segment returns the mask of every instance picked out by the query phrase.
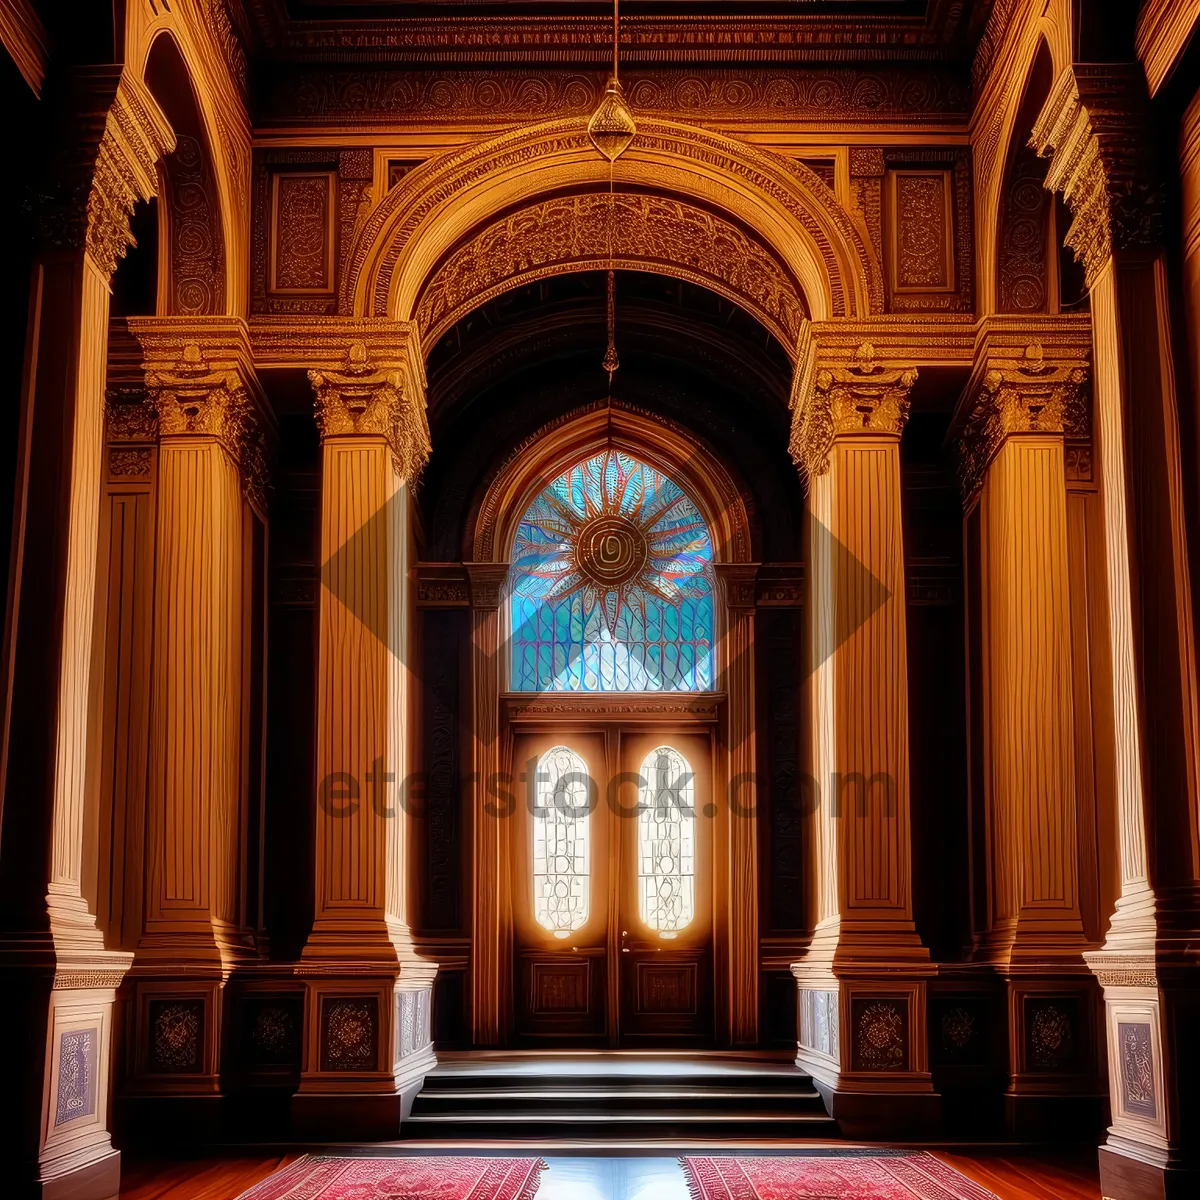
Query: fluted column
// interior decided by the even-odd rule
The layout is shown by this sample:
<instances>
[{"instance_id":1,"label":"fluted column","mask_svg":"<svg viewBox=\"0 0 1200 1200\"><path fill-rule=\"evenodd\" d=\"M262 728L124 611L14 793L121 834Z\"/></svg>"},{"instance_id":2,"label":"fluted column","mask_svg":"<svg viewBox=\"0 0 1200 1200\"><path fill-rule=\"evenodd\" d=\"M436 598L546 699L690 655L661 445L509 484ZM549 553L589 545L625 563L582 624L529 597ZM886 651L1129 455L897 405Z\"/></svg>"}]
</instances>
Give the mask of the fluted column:
<instances>
[{"instance_id":1,"label":"fluted column","mask_svg":"<svg viewBox=\"0 0 1200 1200\"><path fill-rule=\"evenodd\" d=\"M979 339L975 368L956 416L961 480L968 506L978 505L979 551L978 575L982 591L982 677L978 682L986 728L983 773L990 832L991 922L976 958L993 966L1005 981L1009 1032L1009 1120L1016 1132L1047 1118L1046 1098L1066 1094L1074 1098L1096 1093L1094 987L1081 954L1086 944L1080 905L1078 841L1080 828L1075 770L1074 695L1064 431L1079 424L1088 350L1087 332L1069 317L1056 326L997 318L984 326Z\"/></svg>"},{"instance_id":2,"label":"fluted column","mask_svg":"<svg viewBox=\"0 0 1200 1200\"><path fill-rule=\"evenodd\" d=\"M727 810L728 863L726 936L728 945L727 978L729 1041L732 1046L755 1046L758 1040L759 925L758 853L757 744L755 729L755 609L757 564L729 563L717 566L726 605L726 625L722 661L728 709L729 788Z\"/></svg>"},{"instance_id":3,"label":"fluted column","mask_svg":"<svg viewBox=\"0 0 1200 1200\"><path fill-rule=\"evenodd\" d=\"M9 1065L13 1098L6 1185L27 1194L113 1195L119 1180L119 1160L108 1131L115 995L132 957L107 948L89 904L88 827L93 816L97 642L96 595L110 281L130 242L129 215L135 204L156 194L156 161L174 145L170 127L142 84L113 67L61 72L53 102L62 101L60 137L51 160L31 165L48 176L29 187L37 205L40 244L31 281L10 275L5 284L31 297L16 467L16 512L4 652L5 709L0 897L7 919L0 941L0 1019L13 1033Z\"/></svg>"},{"instance_id":4,"label":"fluted column","mask_svg":"<svg viewBox=\"0 0 1200 1200\"><path fill-rule=\"evenodd\" d=\"M1104 513L1121 892L1103 947L1085 957L1104 989L1112 1125L1101 1155L1102 1191L1116 1199L1153 1194L1191 1194L1200 1179L1195 1150L1200 1111L1185 1066L1200 1050L1194 948L1200 935L1200 811L1197 774L1197 694L1191 577L1185 528L1179 428L1166 266L1161 237L1161 187L1149 157L1156 140L1150 125L1143 74L1138 66L1076 65L1061 72L1033 128L1032 143L1048 159L1047 187L1062 192L1073 218L1065 240L1084 267L1092 306L1095 425Z\"/></svg>"},{"instance_id":5,"label":"fluted column","mask_svg":"<svg viewBox=\"0 0 1200 1200\"><path fill-rule=\"evenodd\" d=\"M412 646L409 568L412 553L411 488L429 455L423 368L415 330L399 326L372 331L371 341L352 342L339 364L310 371L322 441L322 576L319 627L314 924L298 969L307 985L305 1054L298 1112L328 1127L339 1119L322 1106L322 1098L374 1094L379 1102L363 1114L342 1113L349 1127L396 1129L404 1106L433 1062L430 1023L431 992L436 966L415 954L406 914L408 781L413 753L407 711Z\"/></svg>"},{"instance_id":6,"label":"fluted column","mask_svg":"<svg viewBox=\"0 0 1200 1200\"><path fill-rule=\"evenodd\" d=\"M253 503L260 508L265 471L262 428L245 324L236 318L140 318L128 322L143 351L147 392L158 416L159 435L144 918L132 974L135 986L131 1092L218 1096L219 1089L222 996L233 968L255 955L242 915L241 833L244 825L242 771L247 716L242 686L247 653L245 551Z\"/></svg>"},{"instance_id":7,"label":"fluted column","mask_svg":"<svg viewBox=\"0 0 1200 1200\"><path fill-rule=\"evenodd\" d=\"M508 570L508 563L467 563L472 608L473 780L474 864L471 981L472 1009L472 1042L478 1046L499 1046L503 1037L512 974L511 937L505 911L507 862L506 816L495 803L493 782L501 768L499 697L503 687L500 677L502 666L500 601Z\"/></svg>"},{"instance_id":8,"label":"fluted column","mask_svg":"<svg viewBox=\"0 0 1200 1200\"><path fill-rule=\"evenodd\" d=\"M899 443L917 373L911 366L880 362L867 342L854 351L825 350L810 341L798 366L793 399L792 453L809 480L814 774L822 791L814 827L819 875L817 924L808 954L792 967L799 984L800 1028L798 1060L819 1084L833 1113L853 1129L930 1119L932 1096L925 1044L925 977L933 971L913 925L910 841L907 674ZM884 1093L905 1099L889 1106Z\"/></svg>"}]
</instances>

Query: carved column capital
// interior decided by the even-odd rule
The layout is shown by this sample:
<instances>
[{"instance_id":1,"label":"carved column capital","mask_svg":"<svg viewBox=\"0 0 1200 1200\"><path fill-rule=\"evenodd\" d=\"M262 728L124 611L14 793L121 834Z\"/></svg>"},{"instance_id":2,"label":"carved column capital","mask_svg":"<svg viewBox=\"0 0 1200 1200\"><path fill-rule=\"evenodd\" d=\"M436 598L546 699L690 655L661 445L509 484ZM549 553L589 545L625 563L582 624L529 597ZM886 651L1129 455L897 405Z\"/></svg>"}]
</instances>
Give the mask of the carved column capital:
<instances>
[{"instance_id":1,"label":"carved column capital","mask_svg":"<svg viewBox=\"0 0 1200 1200\"><path fill-rule=\"evenodd\" d=\"M756 606L756 583L760 563L718 563L714 565L716 574L722 586L726 603L730 609L753 611Z\"/></svg>"},{"instance_id":2,"label":"carved column capital","mask_svg":"<svg viewBox=\"0 0 1200 1200\"><path fill-rule=\"evenodd\" d=\"M65 85L65 130L60 143L70 149L52 165L49 176L36 198L40 241L51 250L86 249L98 268L110 276L133 241L128 222L137 200L147 200L157 194L157 162L175 148L174 132L141 80L112 66L77 69Z\"/></svg>"},{"instance_id":3,"label":"carved column capital","mask_svg":"<svg viewBox=\"0 0 1200 1200\"><path fill-rule=\"evenodd\" d=\"M1046 179L1048 189L1062 193L1074 218L1064 240L1084 267L1089 286L1116 250L1155 250L1161 243L1163 191L1152 166L1144 75L1136 65L1075 65L1062 71L1033 127L1030 144L1041 156L1050 158Z\"/></svg>"},{"instance_id":4,"label":"carved column capital","mask_svg":"<svg viewBox=\"0 0 1200 1200\"><path fill-rule=\"evenodd\" d=\"M792 425L789 449L794 462L812 477L828 471L830 449L837 438L853 436L899 436L909 413L911 390L919 375L914 365L886 363L877 358L873 344L864 340L849 358L841 348L822 349L811 339L797 367L791 402Z\"/></svg>"},{"instance_id":5,"label":"carved column capital","mask_svg":"<svg viewBox=\"0 0 1200 1200\"><path fill-rule=\"evenodd\" d=\"M509 564L493 562L467 562L463 564L467 574L471 607L479 610L496 609L500 606L501 594L509 573Z\"/></svg>"},{"instance_id":6,"label":"carved column capital","mask_svg":"<svg viewBox=\"0 0 1200 1200\"><path fill-rule=\"evenodd\" d=\"M1088 378L1085 345L1061 345L1048 354L1041 340L1030 340L1022 349L1014 345L985 347L979 357L956 418L960 485L965 499L979 488L992 462L1008 437L1026 434L1053 434L1085 438L1090 424L1085 385Z\"/></svg>"},{"instance_id":7,"label":"carved column capital","mask_svg":"<svg viewBox=\"0 0 1200 1200\"><path fill-rule=\"evenodd\" d=\"M412 484L418 480L431 450L423 389L403 347L400 354L368 350L365 341L352 342L340 365L310 370L308 376L316 392L316 413L322 439L351 436L380 436L388 442L397 474Z\"/></svg>"},{"instance_id":8,"label":"carved column capital","mask_svg":"<svg viewBox=\"0 0 1200 1200\"><path fill-rule=\"evenodd\" d=\"M183 437L212 438L224 448L237 467L246 497L261 510L268 478L264 412L243 323L217 318L191 323L168 318L131 318L128 327L142 345L147 396L157 415L159 441Z\"/></svg>"}]
</instances>

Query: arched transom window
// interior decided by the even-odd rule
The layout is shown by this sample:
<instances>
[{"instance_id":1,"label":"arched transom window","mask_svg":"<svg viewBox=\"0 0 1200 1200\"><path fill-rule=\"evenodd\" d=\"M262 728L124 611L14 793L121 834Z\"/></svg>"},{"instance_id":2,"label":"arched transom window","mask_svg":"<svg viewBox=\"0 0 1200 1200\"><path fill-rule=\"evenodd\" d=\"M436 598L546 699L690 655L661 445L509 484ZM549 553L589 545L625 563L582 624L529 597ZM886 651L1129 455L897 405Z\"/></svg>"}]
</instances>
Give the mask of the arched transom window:
<instances>
[{"instance_id":1,"label":"arched transom window","mask_svg":"<svg viewBox=\"0 0 1200 1200\"><path fill-rule=\"evenodd\" d=\"M542 927L563 939L587 923L590 905L590 786L587 768L582 758L568 747L560 745L547 750L538 761L532 830L534 917Z\"/></svg>"},{"instance_id":2,"label":"arched transom window","mask_svg":"<svg viewBox=\"0 0 1200 1200\"><path fill-rule=\"evenodd\" d=\"M613 448L586 459L560 474L537 494L519 524L513 548L510 599L511 688L517 691L623 692L632 691L704 691L712 688L713 604L713 549L706 522L689 496L660 470Z\"/></svg>"},{"instance_id":3,"label":"arched transom window","mask_svg":"<svg viewBox=\"0 0 1200 1200\"><path fill-rule=\"evenodd\" d=\"M639 915L644 924L664 937L672 937L691 923L695 914L695 841L694 776L688 761L673 747L661 746L647 754L640 771L638 826L638 873Z\"/></svg>"}]
</instances>

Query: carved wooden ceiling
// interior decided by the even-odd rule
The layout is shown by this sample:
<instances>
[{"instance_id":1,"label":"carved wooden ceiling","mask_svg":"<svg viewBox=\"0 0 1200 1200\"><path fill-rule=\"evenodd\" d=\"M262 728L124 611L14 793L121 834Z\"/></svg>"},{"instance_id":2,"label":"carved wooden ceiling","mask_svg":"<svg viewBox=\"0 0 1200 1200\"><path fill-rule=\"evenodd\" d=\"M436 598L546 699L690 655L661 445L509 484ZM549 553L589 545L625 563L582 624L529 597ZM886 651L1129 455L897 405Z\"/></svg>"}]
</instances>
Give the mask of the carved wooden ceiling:
<instances>
[{"instance_id":1,"label":"carved wooden ceiling","mask_svg":"<svg viewBox=\"0 0 1200 1200\"><path fill-rule=\"evenodd\" d=\"M845 61L968 62L993 6L993 0L740 0L626 0L622 5L622 54L624 62L841 62ZM611 6L601 0L244 0L247 16L263 49L273 57L341 61L605 63L611 49Z\"/></svg>"}]
</instances>

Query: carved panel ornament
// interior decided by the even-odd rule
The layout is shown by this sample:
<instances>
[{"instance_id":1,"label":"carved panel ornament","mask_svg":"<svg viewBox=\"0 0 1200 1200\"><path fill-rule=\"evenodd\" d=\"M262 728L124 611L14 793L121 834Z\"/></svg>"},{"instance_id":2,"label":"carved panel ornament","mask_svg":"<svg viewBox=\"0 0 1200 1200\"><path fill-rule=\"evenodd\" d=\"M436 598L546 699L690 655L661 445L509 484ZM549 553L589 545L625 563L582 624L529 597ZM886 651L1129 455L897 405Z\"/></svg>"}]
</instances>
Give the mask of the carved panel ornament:
<instances>
[{"instance_id":1,"label":"carved panel ornament","mask_svg":"<svg viewBox=\"0 0 1200 1200\"><path fill-rule=\"evenodd\" d=\"M895 270L893 285L898 290L942 290L952 285L952 262L953 242L950 236L946 174L941 171L900 171L895 174L896 197Z\"/></svg>"},{"instance_id":2,"label":"carved panel ornament","mask_svg":"<svg viewBox=\"0 0 1200 1200\"><path fill-rule=\"evenodd\" d=\"M853 1005L853 1065L855 1070L878 1071L904 1070L907 1066L907 1005L905 1001L880 999L876 1000L856 1000Z\"/></svg>"},{"instance_id":3,"label":"carved panel ornament","mask_svg":"<svg viewBox=\"0 0 1200 1200\"><path fill-rule=\"evenodd\" d=\"M1049 194L1044 186L1045 166L1031 148L1022 147L1015 156L1004 202L999 252L998 285L998 308L1004 312L1043 312L1046 306L1048 233L1047 228Z\"/></svg>"},{"instance_id":4,"label":"carved panel ornament","mask_svg":"<svg viewBox=\"0 0 1200 1200\"><path fill-rule=\"evenodd\" d=\"M369 356L365 342L351 344L340 367L308 371L309 378L316 392L316 417L322 438L345 436L382 436L390 447L396 472L404 480L415 483L428 459L431 447L424 397L417 394L405 371L393 366L380 365Z\"/></svg>"},{"instance_id":5,"label":"carved panel ornament","mask_svg":"<svg viewBox=\"0 0 1200 1200\"><path fill-rule=\"evenodd\" d=\"M171 285L172 312L183 315L223 313L225 306L225 253L223 233L220 223L220 207L208 151L198 138L180 134L175 152L166 159L165 174L169 184Z\"/></svg>"},{"instance_id":6,"label":"carved panel ornament","mask_svg":"<svg viewBox=\"0 0 1200 1200\"><path fill-rule=\"evenodd\" d=\"M1011 349L988 358L961 429L959 440L959 480L964 499L974 494L983 481L989 467L1007 438L1019 434L1063 434L1080 439L1090 435L1090 411L1084 386L1088 377L1087 365L1082 357L1048 359L1041 342L1030 342L1019 356Z\"/></svg>"},{"instance_id":7,"label":"carved panel ornament","mask_svg":"<svg viewBox=\"0 0 1200 1200\"><path fill-rule=\"evenodd\" d=\"M99 1030L94 1027L60 1033L59 1054L54 1125L57 1127L83 1117L94 1115L96 1107L97 1085L96 1075L99 1040Z\"/></svg>"},{"instance_id":8,"label":"carved panel ornament","mask_svg":"<svg viewBox=\"0 0 1200 1200\"><path fill-rule=\"evenodd\" d=\"M375 1069L377 1062L378 1026L378 1001L374 998L328 1000L324 1006L321 1054L323 1071L358 1071Z\"/></svg>"},{"instance_id":9,"label":"carved panel ornament","mask_svg":"<svg viewBox=\"0 0 1200 1200\"><path fill-rule=\"evenodd\" d=\"M1091 286L1116 249L1155 249L1161 244L1163 191L1150 163L1153 139L1148 124L1145 79L1139 66L1077 65L1065 69L1059 76L1042 111L1035 122L1030 143L1039 154L1050 159L1045 186L1063 194L1074 218L1063 240L1084 267L1087 283Z\"/></svg>"},{"instance_id":10,"label":"carved panel ornament","mask_svg":"<svg viewBox=\"0 0 1200 1200\"><path fill-rule=\"evenodd\" d=\"M599 193L553 199L512 214L480 231L450 257L431 280L418 303L416 318L428 345L459 317L517 281L527 282L563 272L608 264L610 251L619 269L644 269L649 265L713 289L759 314L786 347L794 346L807 310L800 291L778 259L727 220L689 205L659 196Z\"/></svg>"},{"instance_id":11,"label":"carved panel ornament","mask_svg":"<svg viewBox=\"0 0 1200 1200\"><path fill-rule=\"evenodd\" d=\"M271 286L273 291L333 292L331 234L332 174L323 173L279 174L274 177L275 199L272 238L272 273Z\"/></svg>"},{"instance_id":12,"label":"carved panel ornament","mask_svg":"<svg viewBox=\"0 0 1200 1200\"><path fill-rule=\"evenodd\" d=\"M865 342L858 346L851 361L827 366L817 361L818 350L807 370L799 369L792 399L792 423L789 450L794 461L809 477L823 474L828 470L830 448L837 437L856 435L900 435L910 409L910 393L917 380L917 368L910 366L890 367L876 360L873 344Z\"/></svg>"},{"instance_id":13,"label":"carved panel ornament","mask_svg":"<svg viewBox=\"0 0 1200 1200\"><path fill-rule=\"evenodd\" d=\"M1122 1106L1125 1112L1152 1120L1157 1117L1153 1056L1150 1024L1143 1022L1119 1022L1117 1027L1122 1081Z\"/></svg>"},{"instance_id":14,"label":"carved panel ornament","mask_svg":"<svg viewBox=\"0 0 1200 1200\"><path fill-rule=\"evenodd\" d=\"M151 1071L161 1073L187 1073L199 1071L202 1067L201 1050L204 1019L204 1001L196 999L173 1002L153 1002L149 1005L150 1035L149 1059Z\"/></svg>"}]
</instances>

